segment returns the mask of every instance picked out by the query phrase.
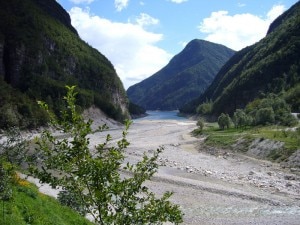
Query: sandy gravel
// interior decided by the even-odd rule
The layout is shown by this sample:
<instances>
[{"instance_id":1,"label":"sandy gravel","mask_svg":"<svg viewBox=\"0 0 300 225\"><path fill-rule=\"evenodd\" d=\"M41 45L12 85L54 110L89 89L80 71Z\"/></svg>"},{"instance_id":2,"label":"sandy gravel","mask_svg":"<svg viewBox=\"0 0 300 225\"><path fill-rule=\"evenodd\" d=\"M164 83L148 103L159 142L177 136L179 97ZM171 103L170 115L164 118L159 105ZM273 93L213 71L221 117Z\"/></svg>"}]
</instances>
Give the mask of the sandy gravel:
<instances>
[{"instance_id":1,"label":"sandy gravel","mask_svg":"<svg viewBox=\"0 0 300 225\"><path fill-rule=\"evenodd\" d=\"M144 152L151 153L160 146L164 146L164 150L160 157L159 162L161 166L158 172L152 180L146 184L158 195L166 191L173 191L172 201L180 206L184 214L184 224L188 225L213 224L247 224L298 225L300 220L300 175L291 173L288 169L282 169L279 165L229 152L224 152L218 155L212 155L202 151L199 144L202 140L191 136L190 132L197 127L194 121L185 121L167 120L161 121L135 120L129 131L128 139L131 144L126 152L128 160L133 163L141 159ZM104 138L107 133L111 134L115 142L122 136L122 127L118 124L110 123L112 129L107 132L90 135L91 149ZM53 196L57 195L57 191L52 192L48 186L42 185L43 191ZM96 125L100 125L104 120L96 121Z\"/></svg>"},{"instance_id":2,"label":"sandy gravel","mask_svg":"<svg viewBox=\"0 0 300 225\"><path fill-rule=\"evenodd\" d=\"M161 167L152 181L147 184L158 194L168 190L174 191L172 201L180 205L185 215L183 224L195 225L204 224L299 224L300 218L300 176L283 169L279 165L229 152L219 155L213 155L203 152L199 148L200 139L191 136L190 132L196 128L195 121L186 121L166 120L162 121L136 120L129 130L128 139L131 144L126 153L130 162L134 162L141 159L143 152L150 153L160 146L165 146L160 158ZM105 135L99 133L90 137L92 145L96 144ZM121 137L120 129L114 128L109 132L115 140Z\"/></svg>"}]
</instances>

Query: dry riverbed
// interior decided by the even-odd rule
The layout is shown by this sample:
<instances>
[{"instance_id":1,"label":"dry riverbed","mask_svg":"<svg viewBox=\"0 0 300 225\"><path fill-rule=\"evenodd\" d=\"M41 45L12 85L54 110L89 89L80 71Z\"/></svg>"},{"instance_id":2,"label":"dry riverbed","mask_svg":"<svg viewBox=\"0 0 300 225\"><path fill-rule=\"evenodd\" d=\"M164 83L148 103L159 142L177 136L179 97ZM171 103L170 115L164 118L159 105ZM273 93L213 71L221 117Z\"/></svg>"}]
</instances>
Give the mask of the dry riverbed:
<instances>
[{"instance_id":1,"label":"dry riverbed","mask_svg":"<svg viewBox=\"0 0 300 225\"><path fill-rule=\"evenodd\" d=\"M220 155L213 155L203 152L199 146L201 140L190 135L191 131L196 128L195 121L186 121L166 120L162 121L136 120L129 129L128 139L131 144L126 152L129 161L134 162L141 159L143 152L151 153L160 146L164 146L164 150L159 159L161 166L158 172L148 185L158 194L168 190L173 192L172 201L180 205L185 215L183 224L195 225L204 224L299 224L300 218L300 176L270 162L256 159L230 152ZM121 130L116 128L109 131L113 138L121 138ZM102 134L98 133L91 137L91 143L96 144Z\"/></svg>"},{"instance_id":2,"label":"dry riverbed","mask_svg":"<svg viewBox=\"0 0 300 225\"><path fill-rule=\"evenodd\" d=\"M144 152L150 154L160 146L165 147L159 158L160 169L151 181L146 184L158 195L166 191L173 191L172 201L180 206L185 215L183 224L187 225L224 224L250 224L295 225L300 223L300 174L293 173L288 169L283 169L279 165L266 161L254 159L240 154L224 151L223 154L212 155L202 150L200 144L203 140L191 136L190 132L196 128L195 121L183 120L135 120L129 129L128 140L131 144L126 151L127 160L133 163L141 159ZM111 134L115 142L122 136L122 127L112 121L101 120L95 120L95 125L100 125L106 121L112 129L106 132L90 135L91 148L102 141L107 133ZM41 190L53 196L57 195L57 191L53 191L46 185L42 185Z\"/></svg>"}]
</instances>

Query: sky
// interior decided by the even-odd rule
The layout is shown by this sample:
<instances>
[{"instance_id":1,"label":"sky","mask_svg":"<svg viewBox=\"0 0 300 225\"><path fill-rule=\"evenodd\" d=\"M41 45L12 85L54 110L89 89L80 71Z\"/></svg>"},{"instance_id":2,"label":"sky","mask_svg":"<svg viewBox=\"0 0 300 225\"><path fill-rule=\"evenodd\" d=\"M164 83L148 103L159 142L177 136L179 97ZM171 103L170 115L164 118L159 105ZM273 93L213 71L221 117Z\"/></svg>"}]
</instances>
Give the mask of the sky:
<instances>
[{"instance_id":1,"label":"sky","mask_svg":"<svg viewBox=\"0 0 300 225\"><path fill-rule=\"evenodd\" d=\"M224 45L236 51L253 44L262 39L266 34L268 27L273 20L299 0L191 0L56 0L70 15L72 23L83 40L106 56L112 63L123 83L125 89L145 79L166 66L172 57L181 52L187 43L194 39L201 39Z\"/></svg>"}]
</instances>

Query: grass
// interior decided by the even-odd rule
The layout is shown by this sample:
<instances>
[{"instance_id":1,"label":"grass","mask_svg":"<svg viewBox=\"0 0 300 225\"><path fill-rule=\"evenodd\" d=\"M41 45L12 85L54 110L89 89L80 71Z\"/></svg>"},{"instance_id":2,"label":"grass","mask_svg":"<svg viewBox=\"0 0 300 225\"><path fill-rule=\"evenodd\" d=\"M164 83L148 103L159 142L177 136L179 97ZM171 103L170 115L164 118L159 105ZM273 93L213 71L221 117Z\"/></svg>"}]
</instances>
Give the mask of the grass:
<instances>
[{"instance_id":1,"label":"grass","mask_svg":"<svg viewBox=\"0 0 300 225\"><path fill-rule=\"evenodd\" d=\"M217 123L207 123L202 132L196 130L193 132L195 135L200 134L207 136L205 143L206 145L211 146L228 149L232 149L234 144L239 140L243 139L244 141L245 149L240 151L246 151L249 144L255 139L269 139L275 141L279 141L284 143L284 149L281 151L274 152L268 157L273 160L278 159L282 161L289 157L292 154L300 147L300 128L294 130L290 130L285 127L272 126L254 127L247 127L242 129L238 129L232 128L223 130L219 129Z\"/></svg>"},{"instance_id":2,"label":"grass","mask_svg":"<svg viewBox=\"0 0 300 225\"><path fill-rule=\"evenodd\" d=\"M14 185L12 189L13 193L13 198L9 201L0 201L0 207L1 211L0 216L0 224L3 225L71 225L91 225L93 224L73 210L68 207L60 205L58 201L55 199L39 192L36 186L28 182L23 180L19 180L17 184Z\"/></svg>"}]
</instances>

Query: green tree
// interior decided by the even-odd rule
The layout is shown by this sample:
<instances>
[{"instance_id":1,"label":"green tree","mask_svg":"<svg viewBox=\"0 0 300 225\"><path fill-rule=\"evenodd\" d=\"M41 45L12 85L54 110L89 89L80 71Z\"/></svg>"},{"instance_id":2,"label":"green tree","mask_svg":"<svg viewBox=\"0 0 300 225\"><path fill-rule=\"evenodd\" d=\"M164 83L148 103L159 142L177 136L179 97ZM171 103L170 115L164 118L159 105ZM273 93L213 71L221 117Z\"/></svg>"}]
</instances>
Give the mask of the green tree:
<instances>
[{"instance_id":1,"label":"green tree","mask_svg":"<svg viewBox=\"0 0 300 225\"><path fill-rule=\"evenodd\" d=\"M218 118L218 124L220 128L220 129L224 130L225 128L228 129L230 128L230 125L232 121L231 120L230 116L227 114L222 113Z\"/></svg>"},{"instance_id":2,"label":"green tree","mask_svg":"<svg viewBox=\"0 0 300 225\"><path fill-rule=\"evenodd\" d=\"M256 111L256 115L255 120L256 120L256 124L263 124L261 125L273 124L275 121L275 114L272 108L270 107L266 107L268 108L261 108Z\"/></svg>"},{"instance_id":3,"label":"green tree","mask_svg":"<svg viewBox=\"0 0 300 225\"><path fill-rule=\"evenodd\" d=\"M235 126L235 128L238 128L247 126L251 125L253 120L251 116L246 114L244 110L240 109L237 109L234 114L233 117L233 122Z\"/></svg>"},{"instance_id":4,"label":"green tree","mask_svg":"<svg viewBox=\"0 0 300 225\"><path fill-rule=\"evenodd\" d=\"M202 133L205 123L204 124L204 119L202 118L200 118L197 122L198 129L200 133Z\"/></svg>"},{"instance_id":5,"label":"green tree","mask_svg":"<svg viewBox=\"0 0 300 225\"><path fill-rule=\"evenodd\" d=\"M213 103L210 99L210 101L206 101L206 102L199 105L196 110L197 113L203 115L209 115L211 113L213 105Z\"/></svg>"},{"instance_id":6,"label":"green tree","mask_svg":"<svg viewBox=\"0 0 300 225\"><path fill-rule=\"evenodd\" d=\"M274 124L274 123L283 125L288 126L296 125L298 122L296 118L291 115L291 108L289 104L287 104L287 103L283 97L278 96L274 94L268 94L265 98L259 99L257 99L247 105L246 110L248 114L253 116L256 125Z\"/></svg>"},{"instance_id":7,"label":"green tree","mask_svg":"<svg viewBox=\"0 0 300 225\"><path fill-rule=\"evenodd\" d=\"M124 150L128 147L129 143L126 138L130 122L126 122L122 137L115 145L111 143L112 138L108 133L103 143L97 145L95 150L91 151L89 147L90 142L88 136L93 132L91 128L92 120L85 122L80 114L76 111L75 104L75 98L76 94L73 87L68 87L68 92L65 98L67 106L59 121L50 113L51 123L57 130L61 131L65 134L65 138L58 138L52 135L47 129L37 141L38 146L37 153L41 159L37 165L32 165L30 169L33 175L37 176L42 182L48 183L55 187L60 186L72 194L79 197L80 204L83 204L86 211L92 215L97 224L120 224L124 225L139 224L162 224L167 221L177 224L182 222L182 214L177 205L172 204L169 200L172 193L168 192L164 193L161 198L157 198L143 183L151 178L157 170L158 166L156 161L162 148L157 149L151 158L145 154L142 160L136 164L125 163ZM103 125L98 131L100 132L107 128ZM47 111L47 104L40 103Z\"/></svg>"}]
</instances>

